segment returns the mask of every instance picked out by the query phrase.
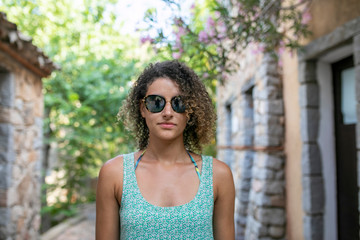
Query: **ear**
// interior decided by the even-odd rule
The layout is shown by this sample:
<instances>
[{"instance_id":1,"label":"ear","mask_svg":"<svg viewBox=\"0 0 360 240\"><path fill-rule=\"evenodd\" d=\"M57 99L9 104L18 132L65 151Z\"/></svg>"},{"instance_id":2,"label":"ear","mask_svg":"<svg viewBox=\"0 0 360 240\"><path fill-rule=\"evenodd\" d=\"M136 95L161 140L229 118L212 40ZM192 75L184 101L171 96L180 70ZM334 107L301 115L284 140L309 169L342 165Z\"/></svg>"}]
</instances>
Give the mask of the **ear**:
<instances>
[{"instance_id":1,"label":"ear","mask_svg":"<svg viewBox=\"0 0 360 240\"><path fill-rule=\"evenodd\" d=\"M145 118L145 111L147 111L146 107L145 106L143 101L140 101L139 105L140 103L140 111L143 118Z\"/></svg>"}]
</instances>

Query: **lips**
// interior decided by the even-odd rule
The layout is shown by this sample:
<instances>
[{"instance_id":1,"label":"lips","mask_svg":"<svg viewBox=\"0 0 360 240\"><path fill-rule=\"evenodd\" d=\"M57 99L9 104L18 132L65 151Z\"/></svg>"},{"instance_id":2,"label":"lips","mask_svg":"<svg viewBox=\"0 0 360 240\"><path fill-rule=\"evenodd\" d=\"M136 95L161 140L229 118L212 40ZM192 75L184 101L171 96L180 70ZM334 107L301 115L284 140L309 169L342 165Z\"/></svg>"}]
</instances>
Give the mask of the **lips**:
<instances>
[{"instance_id":1,"label":"lips","mask_svg":"<svg viewBox=\"0 0 360 240\"><path fill-rule=\"evenodd\" d=\"M171 122L164 122L157 124L159 125L163 128L172 128L176 126L176 124Z\"/></svg>"}]
</instances>

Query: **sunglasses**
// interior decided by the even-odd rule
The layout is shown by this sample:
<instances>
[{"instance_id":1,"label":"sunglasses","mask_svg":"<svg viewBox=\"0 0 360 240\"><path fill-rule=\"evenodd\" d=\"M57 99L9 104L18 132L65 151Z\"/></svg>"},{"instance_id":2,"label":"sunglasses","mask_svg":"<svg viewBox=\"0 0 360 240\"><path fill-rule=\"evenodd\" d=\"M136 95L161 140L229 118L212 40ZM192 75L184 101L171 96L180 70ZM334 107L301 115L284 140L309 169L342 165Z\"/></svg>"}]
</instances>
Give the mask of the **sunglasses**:
<instances>
[{"instance_id":1,"label":"sunglasses","mask_svg":"<svg viewBox=\"0 0 360 240\"><path fill-rule=\"evenodd\" d=\"M163 97L159 95L149 95L145 97L144 96L143 101L148 111L155 113L161 112L164 108L167 102L164 97ZM186 108L184 101L181 96L174 96L170 101L173 110L178 113L184 113Z\"/></svg>"}]
</instances>

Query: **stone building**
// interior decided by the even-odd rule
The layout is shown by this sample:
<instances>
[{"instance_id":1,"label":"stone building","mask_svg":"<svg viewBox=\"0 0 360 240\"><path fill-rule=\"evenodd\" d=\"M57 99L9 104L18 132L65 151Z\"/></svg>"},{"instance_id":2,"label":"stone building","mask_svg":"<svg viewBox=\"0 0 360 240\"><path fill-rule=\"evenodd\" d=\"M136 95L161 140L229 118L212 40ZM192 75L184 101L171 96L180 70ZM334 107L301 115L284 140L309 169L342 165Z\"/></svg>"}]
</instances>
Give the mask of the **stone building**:
<instances>
[{"instance_id":1,"label":"stone building","mask_svg":"<svg viewBox=\"0 0 360 240\"><path fill-rule=\"evenodd\" d=\"M0 239L38 239L38 232L40 225L40 192L41 184L40 173L42 153L43 96L42 91L42 78L49 76L55 67L51 61L37 47L33 45L30 38L24 36L17 30L17 26L7 20L5 14L0 12L0 127Z\"/></svg>"},{"instance_id":2,"label":"stone building","mask_svg":"<svg viewBox=\"0 0 360 240\"><path fill-rule=\"evenodd\" d=\"M360 133L360 51L360 5L358 0L320 0L311 2L310 11L312 16L310 28L314 35L304 41L304 49L296 54L284 53L279 62L266 55L256 54L248 48L239 58L240 70L228 78L223 85L218 88L218 127L217 131L218 147L218 158L226 161L233 169L236 191L236 239L327 239L359 239Z\"/></svg>"}]
</instances>

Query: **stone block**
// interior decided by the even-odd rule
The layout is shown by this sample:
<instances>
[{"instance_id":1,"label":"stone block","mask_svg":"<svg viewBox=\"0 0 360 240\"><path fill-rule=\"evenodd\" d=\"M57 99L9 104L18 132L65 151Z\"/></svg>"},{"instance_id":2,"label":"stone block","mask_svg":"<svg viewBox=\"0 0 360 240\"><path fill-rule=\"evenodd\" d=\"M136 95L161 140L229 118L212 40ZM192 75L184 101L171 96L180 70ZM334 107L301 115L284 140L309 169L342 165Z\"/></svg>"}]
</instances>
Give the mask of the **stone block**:
<instances>
[{"instance_id":1,"label":"stone block","mask_svg":"<svg viewBox=\"0 0 360 240\"><path fill-rule=\"evenodd\" d=\"M3 151L2 151L0 153L0 165L5 164L7 164L8 160L8 153Z\"/></svg>"},{"instance_id":2,"label":"stone block","mask_svg":"<svg viewBox=\"0 0 360 240\"><path fill-rule=\"evenodd\" d=\"M279 170L283 168L284 160L284 158L280 156L272 155L265 153L258 153L257 156L257 166L263 168L267 168L275 170Z\"/></svg>"},{"instance_id":3,"label":"stone block","mask_svg":"<svg viewBox=\"0 0 360 240\"><path fill-rule=\"evenodd\" d=\"M17 98L16 100L15 98L15 109L18 111L22 112L23 110L23 103L22 99Z\"/></svg>"},{"instance_id":4,"label":"stone block","mask_svg":"<svg viewBox=\"0 0 360 240\"><path fill-rule=\"evenodd\" d=\"M0 189L7 189L9 186L9 178L11 178L11 172L8 172L8 164L4 164L0 165Z\"/></svg>"},{"instance_id":5,"label":"stone block","mask_svg":"<svg viewBox=\"0 0 360 240\"><path fill-rule=\"evenodd\" d=\"M360 101L360 91L359 93L360 89L360 65L358 65L354 67L355 75L355 83L356 97L355 95L356 99L356 100L359 105Z\"/></svg>"},{"instance_id":6,"label":"stone block","mask_svg":"<svg viewBox=\"0 0 360 240\"><path fill-rule=\"evenodd\" d=\"M258 221L264 224L279 225L284 225L286 220L285 211L283 208L259 208L257 212L256 219L258 219Z\"/></svg>"},{"instance_id":7,"label":"stone block","mask_svg":"<svg viewBox=\"0 0 360 240\"><path fill-rule=\"evenodd\" d=\"M273 195L277 194L281 194L280 195L284 194L284 189L285 191L284 185L284 181L275 180L273 181L266 181L263 186L263 191L267 194Z\"/></svg>"},{"instance_id":8,"label":"stone block","mask_svg":"<svg viewBox=\"0 0 360 240\"><path fill-rule=\"evenodd\" d=\"M11 221L16 222L19 218L23 218L26 214L25 207L20 205L15 205L17 206L12 207L11 216Z\"/></svg>"},{"instance_id":9,"label":"stone block","mask_svg":"<svg viewBox=\"0 0 360 240\"><path fill-rule=\"evenodd\" d=\"M245 203L247 203L249 199L249 191L245 192L247 191L240 191L242 192L238 195L240 202Z\"/></svg>"},{"instance_id":10,"label":"stone block","mask_svg":"<svg viewBox=\"0 0 360 240\"><path fill-rule=\"evenodd\" d=\"M276 62L272 62L267 61L263 62L262 61L258 74L259 72L259 77L262 78L269 76L273 76L277 77L279 73L278 72L278 66Z\"/></svg>"},{"instance_id":11,"label":"stone block","mask_svg":"<svg viewBox=\"0 0 360 240\"><path fill-rule=\"evenodd\" d=\"M355 128L356 128L356 141L357 149L360 150L360 121L358 121ZM360 109L356 110L358 111L358 115L359 115Z\"/></svg>"},{"instance_id":12,"label":"stone block","mask_svg":"<svg viewBox=\"0 0 360 240\"><path fill-rule=\"evenodd\" d=\"M269 234L272 238L276 238L277 239L284 236L285 232L285 228L280 226L270 226L269 230Z\"/></svg>"},{"instance_id":13,"label":"stone block","mask_svg":"<svg viewBox=\"0 0 360 240\"><path fill-rule=\"evenodd\" d=\"M359 34L355 36L354 35L353 41L354 57L354 65L357 66L355 65L360 65L360 34Z\"/></svg>"},{"instance_id":14,"label":"stone block","mask_svg":"<svg viewBox=\"0 0 360 240\"><path fill-rule=\"evenodd\" d=\"M0 98L1 100L0 105L7 107L13 107L15 103L15 87L14 78L12 74L8 73L0 73L0 80L1 78L0 85Z\"/></svg>"},{"instance_id":15,"label":"stone block","mask_svg":"<svg viewBox=\"0 0 360 240\"><path fill-rule=\"evenodd\" d=\"M283 169L279 170L277 170L275 174L275 179L278 180L284 180L284 178L285 174Z\"/></svg>"},{"instance_id":16,"label":"stone block","mask_svg":"<svg viewBox=\"0 0 360 240\"><path fill-rule=\"evenodd\" d=\"M6 208L8 206L7 203L7 189L0 188L0 208ZM1 219L1 215L0 217Z\"/></svg>"},{"instance_id":17,"label":"stone block","mask_svg":"<svg viewBox=\"0 0 360 240\"><path fill-rule=\"evenodd\" d=\"M255 105L255 111L262 115L270 114L271 115L283 115L284 113L283 104L283 100L281 99L278 99L274 100L261 100L260 99L259 104L257 109Z\"/></svg>"},{"instance_id":18,"label":"stone block","mask_svg":"<svg viewBox=\"0 0 360 240\"><path fill-rule=\"evenodd\" d=\"M282 125L276 124L273 124L269 125L256 125L255 128L255 135L258 136L262 136L266 135L267 136L271 136L282 137L284 134L284 128Z\"/></svg>"},{"instance_id":19,"label":"stone block","mask_svg":"<svg viewBox=\"0 0 360 240\"><path fill-rule=\"evenodd\" d=\"M265 147L270 146L268 147L275 146L281 146L284 140L282 136L272 136L264 135L262 136L255 136L254 141L254 145L261 147Z\"/></svg>"},{"instance_id":20,"label":"stone block","mask_svg":"<svg viewBox=\"0 0 360 240\"><path fill-rule=\"evenodd\" d=\"M307 143L312 142L316 142L317 140L319 129L319 112L317 108L302 108L301 111L301 126L302 132L301 130L302 141Z\"/></svg>"},{"instance_id":21,"label":"stone block","mask_svg":"<svg viewBox=\"0 0 360 240\"><path fill-rule=\"evenodd\" d=\"M35 121L34 110L34 103L32 102L26 102L24 105L23 116L24 120L24 124L27 126L33 125Z\"/></svg>"},{"instance_id":22,"label":"stone block","mask_svg":"<svg viewBox=\"0 0 360 240\"><path fill-rule=\"evenodd\" d=\"M37 117L41 118L43 116L44 108L44 101L43 97L38 97L40 98L35 99L34 104L34 116Z\"/></svg>"},{"instance_id":23,"label":"stone block","mask_svg":"<svg viewBox=\"0 0 360 240\"><path fill-rule=\"evenodd\" d=\"M34 142L34 141L36 134L34 130L30 128L28 128L25 132L25 138L21 140L23 141L22 148L28 150L32 150Z\"/></svg>"},{"instance_id":24,"label":"stone block","mask_svg":"<svg viewBox=\"0 0 360 240\"><path fill-rule=\"evenodd\" d=\"M275 177L275 171L271 170L272 169L261 168L255 167L253 170L253 178L256 179L265 180L270 179L274 179Z\"/></svg>"},{"instance_id":25,"label":"stone block","mask_svg":"<svg viewBox=\"0 0 360 240\"><path fill-rule=\"evenodd\" d=\"M260 192L256 194L254 194L254 199L255 199L254 201L257 206L262 207L273 207L272 203L271 196L264 194L264 192Z\"/></svg>"},{"instance_id":26,"label":"stone block","mask_svg":"<svg viewBox=\"0 0 360 240\"><path fill-rule=\"evenodd\" d=\"M237 210L238 216L244 216L245 219L248 213L248 204L246 203L241 203L238 208L238 212Z\"/></svg>"},{"instance_id":27,"label":"stone block","mask_svg":"<svg viewBox=\"0 0 360 240\"><path fill-rule=\"evenodd\" d=\"M305 213L310 214L322 214L324 211L324 189L323 178L320 176L306 176L302 178L303 192L302 197L303 209Z\"/></svg>"},{"instance_id":28,"label":"stone block","mask_svg":"<svg viewBox=\"0 0 360 240\"><path fill-rule=\"evenodd\" d=\"M8 151L12 148L13 140L12 142L13 136L13 126L10 124L4 123L0 123L0 152L10 152Z\"/></svg>"},{"instance_id":29,"label":"stone block","mask_svg":"<svg viewBox=\"0 0 360 240\"><path fill-rule=\"evenodd\" d=\"M358 186L360 189L360 151L358 148L357 153L357 169L358 167L357 172ZM359 203L359 207L360 209L360 205ZM359 200L360 202L360 197ZM360 195L360 192L359 193Z\"/></svg>"},{"instance_id":30,"label":"stone block","mask_svg":"<svg viewBox=\"0 0 360 240\"><path fill-rule=\"evenodd\" d=\"M8 203L9 206L13 206L14 205L19 204L19 198L18 194L19 195L15 187L12 187L8 189L7 197Z\"/></svg>"},{"instance_id":31,"label":"stone block","mask_svg":"<svg viewBox=\"0 0 360 240\"><path fill-rule=\"evenodd\" d=\"M262 190L264 186L264 182L257 179L253 179L252 185L252 189L256 192L258 192L262 191Z\"/></svg>"},{"instance_id":32,"label":"stone block","mask_svg":"<svg viewBox=\"0 0 360 240\"><path fill-rule=\"evenodd\" d=\"M276 75L272 76L273 75L267 75L263 76L260 80L261 81L260 84L265 88L269 86L274 86L279 87L281 84L281 80L279 76L278 77L276 72Z\"/></svg>"},{"instance_id":33,"label":"stone block","mask_svg":"<svg viewBox=\"0 0 360 240\"><path fill-rule=\"evenodd\" d=\"M241 177L242 180L247 180L251 179L252 175L252 172L250 168L241 167L241 173L240 171Z\"/></svg>"},{"instance_id":34,"label":"stone block","mask_svg":"<svg viewBox=\"0 0 360 240\"><path fill-rule=\"evenodd\" d=\"M10 214L10 209L8 208L0 208L0 226L7 226L8 220L9 222Z\"/></svg>"},{"instance_id":35,"label":"stone block","mask_svg":"<svg viewBox=\"0 0 360 240\"><path fill-rule=\"evenodd\" d=\"M300 85L299 96L300 106L303 107L318 107L319 105L319 87L317 83L306 83L308 84L304 84Z\"/></svg>"},{"instance_id":36,"label":"stone block","mask_svg":"<svg viewBox=\"0 0 360 240\"><path fill-rule=\"evenodd\" d=\"M0 104L0 123L11 123L11 117L10 119L11 112L10 114L11 110L11 109L7 107L1 106Z\"/></svg>"},{"instance_id":37,"label":"stone block","mask_svg":"<svg viewBox=\"0 0 360 240\"><path fill-rule=\"evenodd\" d=\"M258 237L265 236L266 236L268 231L266 226L263 225L253 217L252 216L248 216L247 221L247 228L249 228L250 232L254 235Z\"/></svg>"},{"instance_id":38,"label":"stone block","mask_svg":"<svg viewBox=\"0 0 360 240\"><path fill-rule=\"evenodd\" d=\"M274 195L276 196L271 196L270 199L270 206L283 208L284 206L285 208L285 200L284 195Z\"/></svg>"},{"instance_id":39,"label":"stone block","mask_svg":"<svg viewBox=\"0 0 360 240\"><path fill-rule=\"evenodd\" d=\"M311 215L305 215L303 219L304 227L303 225L304 233L304 239L309 240L314 240L323 239L323 219L322 215L313 216Z\"/></svg>"},{"instance_id":40,"label":"stone block","mask_svg":"<svg viewBox=\"0 0 360 240\"><path fill-rule=\"evenodd\" d=\"M251 184L251 183L250 179L245 179L247 180L242 180L240 184L239 183L240 187L240 190L245 191L246 191L250 190Z\"/></svg>"},{"instance_id":41,"label":"stone block","mask_svg":"<svg viewBox=\"0 0 360 240\"><path fill-rule=\"evenodd\" d=\"M299 80L301 84L306 83L316 83L317 81L316 68L317 70L316 61L314 60L311 60L307 61L303 61L299 62Z\"/></svg>"},{"instance_id":42,"label":"stone block","mask_svg":"<svg viewBox=\"0 0 360 240\"><path fill-rule=\"evenodd\" d=\"M12 240L9 238L11 237L7 238L8 233L7 235L7 231L6 226L1 226L0 224L0 239L8 240ZM1 217L1 212L0 215Z\"/></svg>"},{"instance_id":43,"label":"stone block","mask_svg":"<svg viewBox=\"0 0 360 240\"><path fill-rule=\"evenodd\" d=\"M256 90L255 92L254 90L253 98L259 99L262 100L273 100L280 99L282 95L281 89L278 87L271 85L269 86L267 86L260 90L259 88L255 88ZM271 78L275 78L273 77L267 77L267 79Z\"/></svg>"},{"instance_id":44,"label":"stone block","mask_svg":"<svg viewBox=\"0 0 360 240\"><path fill-rule=\"evenodd\" d=\"M43 146L43 120L40 118L36 117L35 120L36 136L34 140L33 147L35 149L41 149Z\"/></svg>"},{"instance_id":45,"label":"stone block","mask_svg":"<svg viewBox=\"0 0 360 240\"><path fill-rule=\"evenodd\" d=\"M311 144L304 143L302 147L302 173L304 176L309 175L314 175L321 174L322 172L322 164L321 153L318 144L315 143Z\"/></svg>"},{"instance_id":46,"label":"stone block","mask_svg":"<svg viewBox=\"0 0 360 240\"><path fill-rule=\"evenodd\" d=\"M254 124L259 125L267 125L278 124L282 125L279 116L271 115L265 114L267 115L255 114L254 117Z\"/></svg>"},{"instance_id":47,"label":"stone block","mask_svg":"<svg viewBox=\"0 0 360 240\"><path fill-rule=\"evenodd\" d=\"M0 123L11 123L15 125L22 125L23 123L23 119L19 111L14 109L15 108L9 108L0 106Z\"/></svg>"},{"instance_id":48,"label":"stone block","mask_svg":"<svg viewBox=\"0 0 360 240\"><path fill-rule=\"evenodd\" d=\"M38 92L39 90L37 88L37 84L35 84L35 81L39 81L41 80L30 79L30 77L26 77L28 78L21 81L17 84L16 93L16 97L18 97L22 99L26 102L35 100L38 96ZM40 84L38 87L41 87L41 86ZM41 88L40 88L40 92L41 90Z\"/></svg>"}]
</instances>

